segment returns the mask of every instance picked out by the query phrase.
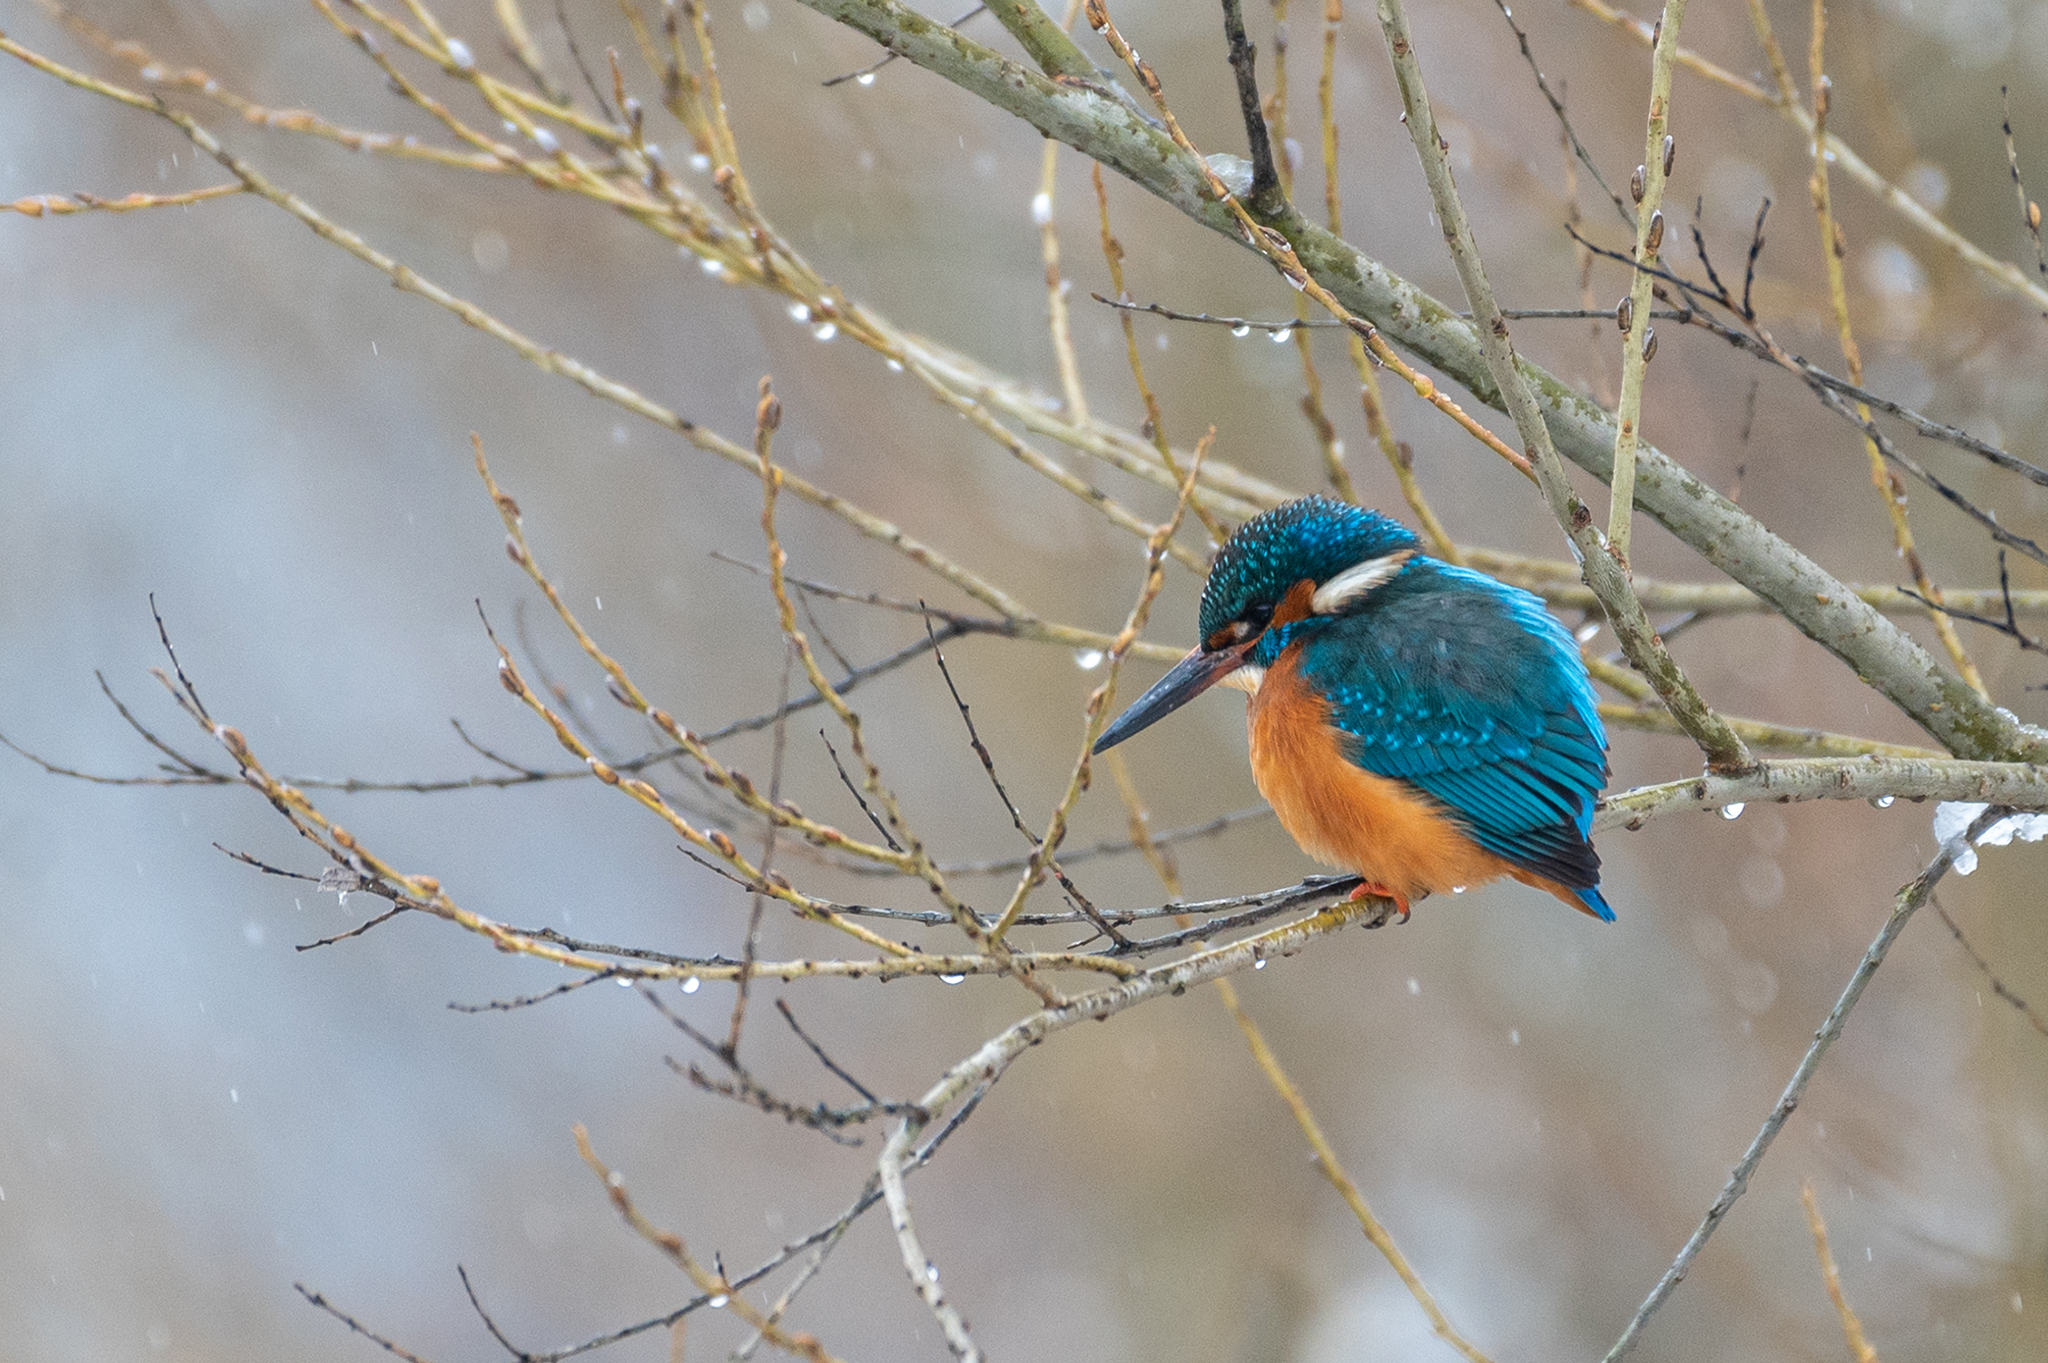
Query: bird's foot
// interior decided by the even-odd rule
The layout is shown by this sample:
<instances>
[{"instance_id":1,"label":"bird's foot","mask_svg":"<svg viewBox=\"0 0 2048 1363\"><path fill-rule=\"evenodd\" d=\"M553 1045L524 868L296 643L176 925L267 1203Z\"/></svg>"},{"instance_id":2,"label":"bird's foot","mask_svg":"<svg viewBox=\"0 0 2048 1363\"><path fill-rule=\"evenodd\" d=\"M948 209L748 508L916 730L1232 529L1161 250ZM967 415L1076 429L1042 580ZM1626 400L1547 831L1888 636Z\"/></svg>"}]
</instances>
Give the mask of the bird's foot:
<instances>
[{"instance_id":1,"label":"bird's foot","mask_svg":"<svg viewBox=\"0 0 2048 1363\"><path fill-rule=\"evenodd\" d=\"M1411 912L1409 900L1406 896L1379 882L1366 881L1355 888L1348 897L1348 901L1353 902L1368 898L1377 898L1389 901L1393 904L1395 911L1394 921L1401 923L1408 921ZM1380 926L1387 920L1383 914L1377 921L1369 923L1370 926Z\"/></svg>"}]
</instances>

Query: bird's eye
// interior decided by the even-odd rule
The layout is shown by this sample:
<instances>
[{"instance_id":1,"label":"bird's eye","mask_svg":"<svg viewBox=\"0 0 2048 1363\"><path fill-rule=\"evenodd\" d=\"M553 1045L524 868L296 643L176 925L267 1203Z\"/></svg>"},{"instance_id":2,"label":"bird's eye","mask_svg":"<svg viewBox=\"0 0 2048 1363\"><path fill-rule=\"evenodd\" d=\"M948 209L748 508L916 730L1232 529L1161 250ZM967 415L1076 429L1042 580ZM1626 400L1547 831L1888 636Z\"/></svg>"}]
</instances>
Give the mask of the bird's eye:
<instances>
[{"instance_id":1,"label":"bird's eye","mask_svg":"<svg viewBox=\"0 0 2048 1363\"><path fill-rule=\"evenodd\" d=\"M1274 613L1274 608L1271 604L1257 603L1247 609L1240 623L1245 626L1245 632L1238 637L1242 638L1263 630L1270 622Z\"/></svg>"}]
</instances>

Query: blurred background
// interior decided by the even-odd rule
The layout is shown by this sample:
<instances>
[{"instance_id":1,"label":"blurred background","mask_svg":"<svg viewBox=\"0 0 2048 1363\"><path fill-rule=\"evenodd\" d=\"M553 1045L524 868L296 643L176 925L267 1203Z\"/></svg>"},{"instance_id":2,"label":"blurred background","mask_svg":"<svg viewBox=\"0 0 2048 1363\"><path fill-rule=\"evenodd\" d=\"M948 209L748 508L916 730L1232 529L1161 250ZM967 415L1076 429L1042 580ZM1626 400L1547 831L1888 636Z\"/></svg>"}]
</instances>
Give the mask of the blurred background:
<instances>
[{"instance_id":1,"label":"blurred background","mask_svg":"<svg viewBox=\"0 0 2048 1363\"><path fill-rule=\"evenodd\" d=\"M249 790L88 785L0 757L0 1359L367 1359L376 1349L293 1293L299 1281L429 1359L502 1357L463 1299L459 1263L512 1340L539 1351L662 1313L691 1293L618 1219L569 1140L578 1121L656 1221L737 1271L839 1212L874 1158L690 1088L662 1062L688 1045L633 993L603 985L511 1014L448 1009L548 989L561 974L424 919L302 954L366 910L231 862L215 844L317 875L322 866ZM0 733L54 762L98 774L148 774L155 759L98 691L95 672L166 740L213 756L156 685L152 592L199 693L278 773L399 780L484 771L447 722L524 763L568 765L546 732L499 688L474 601L509 631L523 603L533 649L626 751L645 741L501 552L502 528L469 465L476 430L547 568L597 636L656 701L699 730L773 707L783 655L765 582L710 555L760 560L758 481L532 367L249 197L148 212L0 221ZM1603 838L1613 927L1510 883L1424 906L1399 930L1344 934L1239 984L1348 1167L1458 1327L1499 1360L1582 1358L1605 1350L1715 1195L1904 882L1934 851L1928 806L1853 803L1674 818ZM912 1190L925 1240L988 1352L997 1359L1311 1361L1450 1357L1325 1182L1211 990L1060 1035L1019 1062ZM1058 621L1114 631L1140 585L1138 548L847 339L823 344L772 295L727 286L633 224L518 182L346 152L177 96L252 164L433 280L705 425L745 441L759 376L772 373L787 412L777 451L793 470L894 519ZM1930 912L1901 941L1746 1197L1649 1331L1645 1359L1837 1359L1844 1349L1797 1199L1809 1180L1830 1223L1847 1293L1886 1360L2048 1357L2048 1047ZM1032 131L904 62L864 86L821 82L874 60L873 45L787 0L712 0L728 106L762 209L846 294L999 370L1056 390L1033 200L1043 145ZM680 856L660 824L592 782L504 791L321 797L322 808L382 854L494 919L681 952L736 951L746 898ZM2048 188L2048 2L1851 0L1832 10L1833 129L1969 239L2032 268L2000 135L2002 85L2037 197ZM1646 435L1848 580L1904 580L1858 439L1788 377L1670 326L1648 384ZM1838 175L1853 305L1872 387L2040 461L2048 412L2048 326ZM1417 41L1503 303L1568 308L1580 299L1556 128L1492 3L1417 0ZM1800 134L1773 111L1681 72L1673 203L1736 270L1761 197L1773 198L1758 306L1785 345L1837 369ZM371 129L444 137L311 7L226 0L95 0L82 13L261 102ZM766 1007L777 993L869 1087L909 1097L1032 1002L1014 983L762 986L744 1053L788 1097L843 1099ZM1293 347L1145 317L1137 331L1170 435L1303 492L1322 480ZM226 178L163 122L0 64L0 195L188 191ZM1336 64L1347 236L1441 298L1457 298L1368 6L1352 6ZM957 861L1019 852L928 660L858 694L874 748L936 854ZM1064 785L1099 669L1062 648L969 638L948 656L1011 791L1036 825ZM1736 617L1691 630L1676 647L1706 696L1729 712L1913 743L1924 737L1784 624ZM1612 184L1640 159L1647 51L1563 0L1535 0L1515 12ZM1250 255L1113 180L1132 296L1190 310L1286 318L1293 297ZM880 1215L858 1223L792 1317L848 1359L945 1357ZM1458 540L1560 558L1563 541L1523 480L1391 385L1392 421ZM1159 829L1256 805L1237 700L1219 694L1126 750ZM1939 898L2011 991L2048 1006L2048 848L2010 848ZM1113 9L1204 150L1242 150L1215 8L1128 0ZM1085 162L1063 153L1055 204L1090 402L1129 427L1143 420L1112 313ZM832 518L786 498L782 526L794 574L956 606L972 604ZM1269 819L1178 849L1191 896L1285 885L1313 868ZM1519 344L1571 381L1611 391L1620 347L1609 324L1526 322ZM1993 547L1950 508L1915 492L1916 532L1938 583L1996 585ZM1328 334L1316 352L1362 496L1405 515ZM2048 531L2048 496L1941 447L1916 452L2024 535ZM1997 700L2048 720L2048 661L1963 625ZM784 793L848 829L861 821L807 722L791 725ZM4 0L0 28L61 61L135 83L27 0ZM821 603L824 630L856 662L914 640L908 617ZM1745 75L1764 63L1739 6L1695 7L1685 41ZM1699 770L1682 740L1617 732L1615 789ZM1294 128L1311 141L1299 197L1316 202L1313 87L1320 12L1294 16ZM1144 864L1128 856L1076 866L1103 906L1160 902ZM1199 580L1174 567L1148 638L1189 645ZM614 6L565 5L585 58L633 44ZM487 4L437 10L488 66L508 72ZM1705 564L1645 523L1638 572L1704 580ZM1079 807L1074 845L1120 835L1125 815L1106 780ZM769 913L763 956L834 953L837 942ZM687 1357L718 1358L745 1336L725 1313L696 1315ZM732 992L715 985L670 1006L718 1033ZM1148 518L1170 507L1160 489L1084 467ZM571 72L561 24L539 3L527 11L556 71ZM1772 5L1783 42L1804 56L1805 8ZM1598 240L1624 240L1596 190L1582 204ZM789 861L821 893L883 893ZM766 734L721 749L765 778ZM659 1330L606 1356L667 1358ZM1626 277L1602 264L1592 290L1606 307ZM1008 880L963 886L999 908Z\"/></svg>"}]
</instances>

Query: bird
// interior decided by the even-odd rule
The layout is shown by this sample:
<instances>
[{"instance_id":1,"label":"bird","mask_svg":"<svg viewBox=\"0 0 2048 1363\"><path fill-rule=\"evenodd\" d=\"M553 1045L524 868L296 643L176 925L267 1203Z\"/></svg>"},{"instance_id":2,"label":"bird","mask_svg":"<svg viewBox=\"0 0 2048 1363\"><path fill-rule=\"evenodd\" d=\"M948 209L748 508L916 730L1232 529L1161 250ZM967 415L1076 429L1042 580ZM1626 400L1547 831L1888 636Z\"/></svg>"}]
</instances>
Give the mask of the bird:
<instances>
[{"instance_id":1,"label":"bird","mask_svg":"<svg viewBox=\"0 0 2048 1363\"><path fill-rule=\"evenodd\" d=\"M1201 595L1199 644L1101 733L1093 751L1108 751L1218 684L1247 692L1251 767L1256 784L1294 841L1312 858L1362 877L1353 897L1391 899L1403 922L1418 898L1512 877L1604 922L1615 917L1600 888L1600 859L1589 837L1595 802L1608 777L1607 740L1587 673L1572 636L1535 595L1430 555L1407 527L1379 512L1317 495L1283 503L1243 523L1216 554Z\"/></svg>"}]
</instances>

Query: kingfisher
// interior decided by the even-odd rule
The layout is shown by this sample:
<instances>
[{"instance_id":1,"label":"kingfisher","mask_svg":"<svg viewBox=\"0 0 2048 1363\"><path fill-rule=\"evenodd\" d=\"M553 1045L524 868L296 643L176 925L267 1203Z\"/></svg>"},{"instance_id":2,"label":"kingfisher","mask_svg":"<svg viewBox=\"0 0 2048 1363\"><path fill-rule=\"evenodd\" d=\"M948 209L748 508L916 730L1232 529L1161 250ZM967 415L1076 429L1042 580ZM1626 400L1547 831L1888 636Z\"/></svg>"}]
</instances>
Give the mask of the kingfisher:
<instances>
[{"instance_id":1,"label":"kingfisher","mask_svg":"<svg viewBox=\"0 0 2048 1363\"><path fill-rule=\"evenodd\" d=\"M1352 895L1390 898L1404 921L1415 898L1513 877L1605 922L1615 918L1599 887L1600 860L1589 838L1595 802L1609 774L1605 733L1590 682L1572 636L1533 594L1424 554L1414 533L1386 515L1319 495L1282 503L1241 525L1220 550L1207 578L1198 613L1201 642L1103 732L1094 751L1107 751L1217 684L1246 692L1253 779L1288 832L1311 858L1356 872L1365 882Z\"/></svg>"}]
</instances>

